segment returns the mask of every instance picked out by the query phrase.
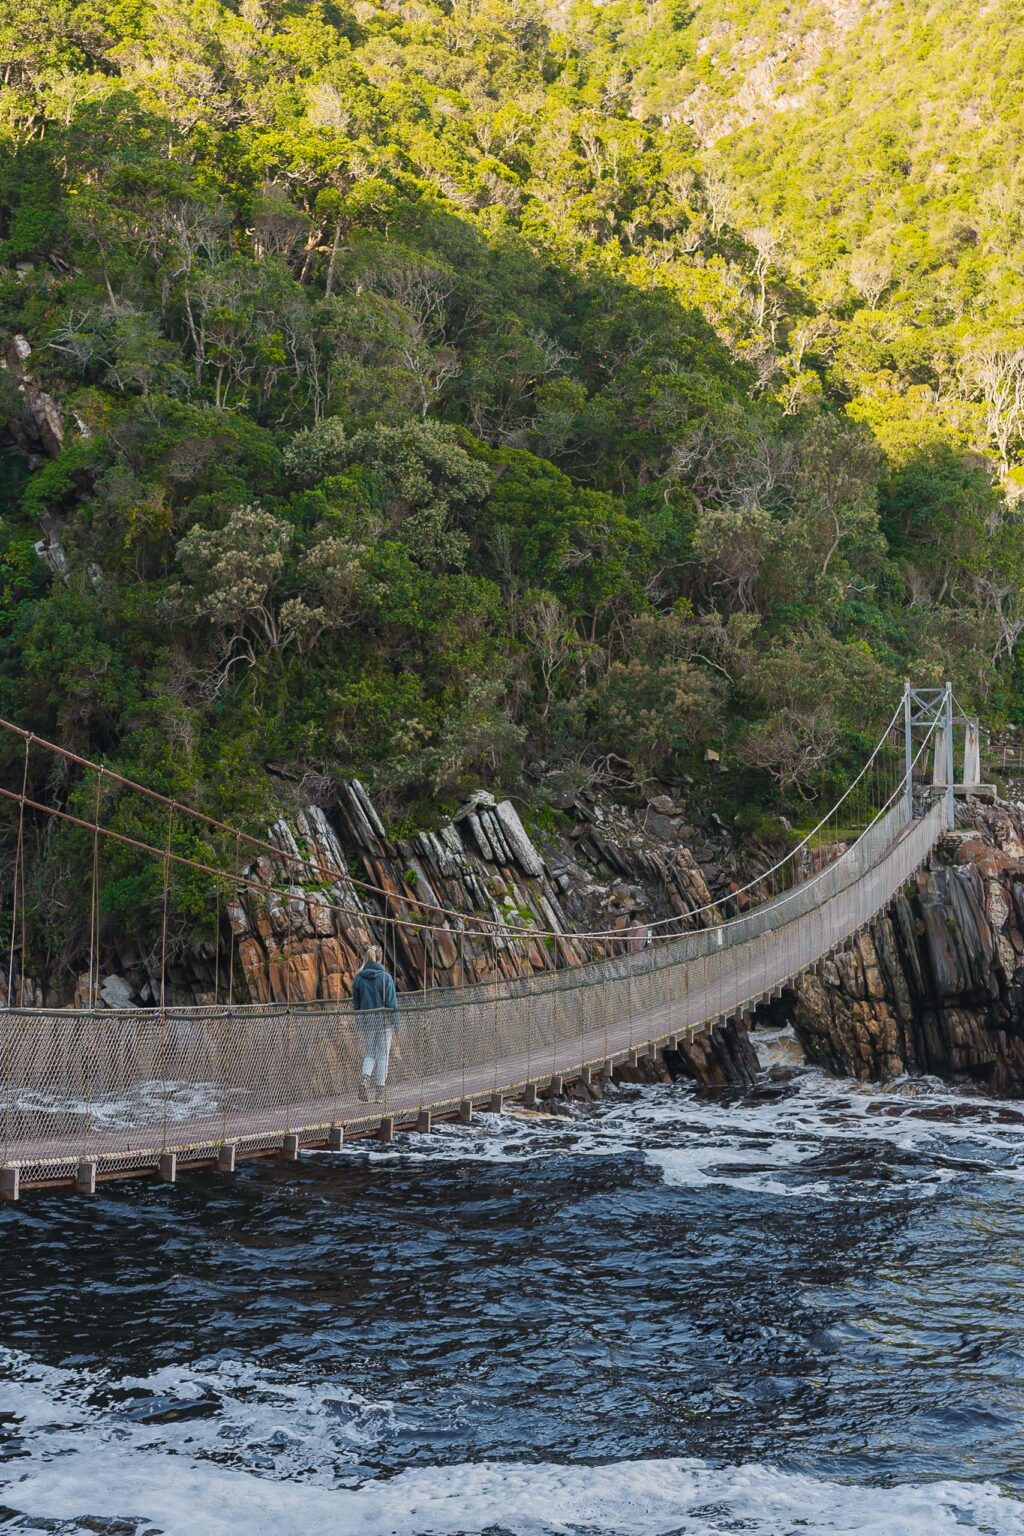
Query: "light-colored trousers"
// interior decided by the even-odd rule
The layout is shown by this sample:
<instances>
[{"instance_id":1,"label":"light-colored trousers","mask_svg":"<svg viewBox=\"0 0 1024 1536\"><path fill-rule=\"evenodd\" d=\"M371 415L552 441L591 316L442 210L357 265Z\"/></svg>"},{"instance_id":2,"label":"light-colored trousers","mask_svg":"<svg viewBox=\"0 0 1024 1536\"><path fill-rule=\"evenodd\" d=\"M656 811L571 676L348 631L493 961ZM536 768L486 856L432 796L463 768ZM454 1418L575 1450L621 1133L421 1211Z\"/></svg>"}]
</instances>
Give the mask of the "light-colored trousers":
<instances>
[{"instance_id":1,"label":"light-colored trousers","mask_svg":"<svg viewBox=\"0 0 1024 1536\"><path fill-rule=\"evenodd\" d=\"M382 1088L386 1085L391 1049L395 1031L393 1025L383 1020L374 1020L360 1022L364 1051L362 1066L362 1079L367 1080L374 1077L377 1088Z\"/></svg>"}]
</instances>

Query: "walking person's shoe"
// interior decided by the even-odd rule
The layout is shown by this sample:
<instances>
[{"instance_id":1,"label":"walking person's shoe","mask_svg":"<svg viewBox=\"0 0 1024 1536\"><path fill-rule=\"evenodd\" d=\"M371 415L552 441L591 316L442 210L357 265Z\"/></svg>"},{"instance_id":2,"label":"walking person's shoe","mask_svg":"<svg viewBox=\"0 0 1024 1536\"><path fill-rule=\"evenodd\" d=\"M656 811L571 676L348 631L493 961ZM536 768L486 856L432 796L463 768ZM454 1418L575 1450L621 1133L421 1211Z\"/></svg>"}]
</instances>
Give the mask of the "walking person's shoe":
<instances>
[{"instance_id":1,"label":"walking person's shoe","mask_svg":"<svg viewBox=\"0 0 1024 1536\"><path fill-rule=\"evenodd\" d=\"M369 1102L369 1078L364 1076L361 1080L358 1091L359 1100L364 1103Z\"/></svg>"},{"instance_id":2,"label":"walking person's shoe","mask_svg":"<svg viewBox=\"0 0 1024 1536\"><path fill-rule=\"evenodd\" d=\"M385 1087L380 1085L377 1089L375 1098L377 1103L383 1103L385 1096Z\"/></svg>"}]
</instances>

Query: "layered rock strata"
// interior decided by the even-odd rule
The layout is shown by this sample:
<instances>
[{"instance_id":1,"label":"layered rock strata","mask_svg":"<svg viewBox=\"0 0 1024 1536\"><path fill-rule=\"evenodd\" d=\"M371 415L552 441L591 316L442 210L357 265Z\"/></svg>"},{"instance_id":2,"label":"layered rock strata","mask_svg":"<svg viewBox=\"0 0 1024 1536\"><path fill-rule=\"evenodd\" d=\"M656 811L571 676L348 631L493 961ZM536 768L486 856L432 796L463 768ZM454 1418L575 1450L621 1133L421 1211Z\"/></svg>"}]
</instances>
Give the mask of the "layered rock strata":
<instances>
[{"instance_id":1,"label":"layered rock strata","mask_svg":"<svg viewBox=\"0 0 1024 1536\"><path fill-rule=\"evenodd\" d=\"M781 1000L810 1059L837 1073L884 1081L905 1074L929 1074L972 1083L998 1096L1024 1093L1024 806L1001 803L989 807L974 803L958 819L974 822L947 836L929 863L855 942L797 985Z\"/></svg>"},{"instance_id":2,"label":"layered rock strata","mask_svg":"<svg viewBox=\"0 0 1024 1536\"><path fill-rule=\"evenodd\" d=\"M358 780L343 784L330 811L315 806L274 825L269 835L281 858L261 857L245 873L250 882L228 911L244 985L253 1001L346 998L367 943L377 942L403 988L459 986L555 970L645 942L645 910L664 910L681 930L721 919L696 859L684 847L627 849L609 840L601 846L611 882L586 865L579 845L562 838L543 854L526 832L515 806L480 792L440 830L392 840ZM583 942L577 934L597 928L608 929L608 939ZM473 918L485 918L494 932L483 932Z\"/></svg>"},{"instance_id":3,"label":"layered rock strata","mask_svg":"<svg viewBox=\"0 0 1024 1536\"><path fill-rule=\"evenodd\" d=\"M478 790L452 820L434 832L391 837L359 781L339 784L329 805L308 805L279 819L268 832L269 851L246 868L235 899L227 903L219 939L175 948L164 978L164 996L173 1005L204 1005L234 999L259 1001L345 998L367 944L381 943L403 989L459 985L559 969L605 953L642 946L650 922L666 922L672 932L719 922L735 885L736 854L723 828L701 837L671 801L656 830L646 825L648 810L582 799L539 839L529 836L514 805ZM12 958L16 997L31 1006L115 1008L154 1004L162 993L157 955L124 926L103 928L98 977L46 977L31 964L23 976L19 942ZM475 918L485 918L498 935L481 939ZM607 930L609 939L594 944L579 934Z\"/></svg>"}]
</instances>

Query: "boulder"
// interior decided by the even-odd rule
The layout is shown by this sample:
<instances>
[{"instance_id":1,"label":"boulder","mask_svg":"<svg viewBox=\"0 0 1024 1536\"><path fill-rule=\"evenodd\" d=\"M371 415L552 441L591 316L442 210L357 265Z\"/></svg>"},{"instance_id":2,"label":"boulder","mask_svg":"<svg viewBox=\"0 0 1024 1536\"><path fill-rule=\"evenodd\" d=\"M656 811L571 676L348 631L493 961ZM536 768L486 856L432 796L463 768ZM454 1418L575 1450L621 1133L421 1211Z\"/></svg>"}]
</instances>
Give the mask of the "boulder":
<instances>
[{"instance_id":1,"label":"boulder","mask_svg":"<svg viewBox=\"0 0 1024 1536\"><path fill-rule=\"evenodd\" d=\"M104 977L100 985L100 996L104 1005L108 1008L115 1009L126 1009L132 1007L135 1000L135 995L131 986L125 978L119 975L109 975Z\"/></svg>"}]
</instances>

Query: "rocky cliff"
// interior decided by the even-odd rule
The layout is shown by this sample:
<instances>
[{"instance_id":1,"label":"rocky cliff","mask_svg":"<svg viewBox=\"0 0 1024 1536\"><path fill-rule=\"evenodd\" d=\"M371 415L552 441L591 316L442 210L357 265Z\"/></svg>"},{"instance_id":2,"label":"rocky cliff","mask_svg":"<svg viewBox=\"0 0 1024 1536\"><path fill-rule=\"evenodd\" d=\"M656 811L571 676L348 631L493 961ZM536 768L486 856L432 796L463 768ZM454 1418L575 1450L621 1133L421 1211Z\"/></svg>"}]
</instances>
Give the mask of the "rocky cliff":
<instances>
[{"instance_id":1,"label":"rocky cliff","mask_svg":"<svg viewBox=\"0 0 1024 1536\"><path fill-rule=\"evenodd\" d=\"M958 828L944 839L929 864L859 939L784 996L779 1008L788 1011L809 1058L832 1071L865 1079L885 1080L904 1074L931 1074L974 1083L995 1095L1024 1095L1024 805L1001 803L989 807L974 803L958 812Z\"/></svg>"},{"instance_id":2,"label":"rocky cliff","mask_svg":"<svg viewBox=\"0 0 1024 1536\"><path fill-rule=\"evenodd\" d=\"M752 861L770 862L770 850L750 847L741 857L725 827L712 816L701 830L688 817L686 805L666 794L629 806L592 793L568 798L558 807L536 794L532 815L479 790L438 830L401 836L389 833L361 784L353 781L336 785L320 804L310 804L282 785L282 804L293 803L267 833L272 849L245 868L246 883L224 910L219 945L176 946L166 974L166 997L174 1005L201 1005L228 1000L282 1001L345 998L368 943L382 943L402 989L455 985L554 969L608 952L643 945L649 923L667 919L674 932L712 924L747 897L734 895ZM152 1005L161 992L156 956L120 923L102 929L98 1005L109 1008ZM29 972L20 978L20 947L15 952L16 996L34 1006L87 1006L90 978L46 977L30 962ZM485 917L498 928L498 939L480 938L473 917ZM578 934L608 929L610 939L585 945Z\"/></svg>"},{"instance_id":3,"label":"rocky cliff","mask_svg":"<svg viewBox=\"0 0 1024 1536\"><path fill-rule=\"evenodd\" d=\"M380 943L402 989L451 986L538 973L644 944L649 922L667 919L673 932L717 923L733 900L741 872L733 842L720 822L701 834L686 819L685 808L666 794L640 806L623 806L590 795L566 806L531 837L515 805L478 791L439 831L392 838L358 780L339 785L327 805L310 805L281 817L269 830L270 851L247 866L237 896L227 903L219 953L212 947L176 957L167 974L167 996L172 1003L202 1005L234 999L261 1002L345 999L368 943ZM671 1051L616 1066L617 1081L651 1082L683 1076L714 1087L752 1082L758 1067L743 1023L729 1023ZM127 934L106 934L98 1006L110 1008L152 1005L161 990L152 962ZM82 976L72 999L28 977L23 997L28 1003L87 1005L90 978ZM491 919L498 935L481 937L472 917ZM601 1088L576 1083L573 1095L592 1098ZM579 933L607 929L607 939L584 942Z\"/></svg>"},{"instance_id":4,"label":"rocky cliff","mask_svg":"<svg viewBox=\"0 0 1024 1536\"><path fill-rule=\"evenodd\" d=\"M676 832L670 805L657 812L585 803L536 840L529 835L513 802L478 792L440 830L391 839L360 783L343 783L329 807L311 806L275 824L270 835L282 858L259 858L246 873L256 887L245 890L228 911L247 994L257 1001L346 997L366 944L378 941L403 988L461 985L575 965L595 955L643 942L648 921L670 917L679 930L716 922L720 915L703 869L709 867L719 884L730 884L717 860L726 853L711 847L704 866ZM575 935L597 928L616 936L587 946ZM481 937L474 916L487 918L497 927L497 937ZM656 832L645 825L651 814L660 818ZM274 890L290 884L288 897Z\"/></svg>"}]
</instances>

